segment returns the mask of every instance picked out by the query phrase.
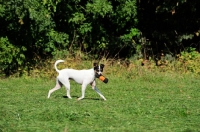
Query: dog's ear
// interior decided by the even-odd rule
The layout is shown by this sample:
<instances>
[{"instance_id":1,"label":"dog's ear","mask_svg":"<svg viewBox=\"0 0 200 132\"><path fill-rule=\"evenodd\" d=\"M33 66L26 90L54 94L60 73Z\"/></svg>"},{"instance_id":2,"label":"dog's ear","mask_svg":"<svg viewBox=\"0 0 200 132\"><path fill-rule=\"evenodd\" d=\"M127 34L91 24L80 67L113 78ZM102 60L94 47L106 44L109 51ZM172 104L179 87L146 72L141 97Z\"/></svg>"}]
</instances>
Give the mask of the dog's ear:
<instances>
[{"instance_id":1,"label":"dog's ear","mask_svg":"<svg viewBox=\"0 0 200 132\"><path fill-rule=\"evenodd\" d=\"M95 68L98 64L97 63L93 63L93 65Z\"/></svg>"},{"instance_id":2,"label":"dog's ear","mask_svg":"<svg viewBox=\"0 0 200 132\"><path fill-rule=\"evenodd\" d=\"M100 64L100 67L103 68L104 68L104 64Z\"/></svg>"}]
</instances>

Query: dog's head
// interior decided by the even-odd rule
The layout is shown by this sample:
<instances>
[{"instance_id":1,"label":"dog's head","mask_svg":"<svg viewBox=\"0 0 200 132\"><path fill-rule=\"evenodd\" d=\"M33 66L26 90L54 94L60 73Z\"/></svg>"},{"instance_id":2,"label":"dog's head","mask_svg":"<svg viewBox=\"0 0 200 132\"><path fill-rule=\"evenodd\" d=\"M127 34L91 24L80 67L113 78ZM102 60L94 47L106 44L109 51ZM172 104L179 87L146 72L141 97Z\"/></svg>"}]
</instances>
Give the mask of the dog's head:
<instances>
[{"instance_id":1,"label":"dog's head","mask_svg":"<svg viewBox=\"0 0 200 132\"><path fill-rule=\"evenodd\" d=\"M104 65L104 64L97 65L99 64L95 63L94 64L94 70L96 75L101 75L103 71Z\"/></svg>"}]
</instances>

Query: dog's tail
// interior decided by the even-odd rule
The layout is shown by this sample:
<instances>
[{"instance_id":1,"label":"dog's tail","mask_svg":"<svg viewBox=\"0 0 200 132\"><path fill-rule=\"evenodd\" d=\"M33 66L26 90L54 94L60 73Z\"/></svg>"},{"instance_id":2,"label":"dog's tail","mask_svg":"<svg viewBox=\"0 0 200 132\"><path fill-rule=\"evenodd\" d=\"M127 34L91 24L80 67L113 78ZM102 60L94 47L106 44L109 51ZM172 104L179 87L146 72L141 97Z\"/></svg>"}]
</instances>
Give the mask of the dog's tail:
<instances>
[{"instance_id":1,"label":"dog's tail","mask_svg":"<svg viewBox=\"0 0 200 132\"><path fill-rule=\"evenodd\" d=\"M64 60L57 60L54 65L55 68L58 73L59 73L59 70L57 68L57 64L61 62L64 62Z\"/></svg>"}]
</instances>

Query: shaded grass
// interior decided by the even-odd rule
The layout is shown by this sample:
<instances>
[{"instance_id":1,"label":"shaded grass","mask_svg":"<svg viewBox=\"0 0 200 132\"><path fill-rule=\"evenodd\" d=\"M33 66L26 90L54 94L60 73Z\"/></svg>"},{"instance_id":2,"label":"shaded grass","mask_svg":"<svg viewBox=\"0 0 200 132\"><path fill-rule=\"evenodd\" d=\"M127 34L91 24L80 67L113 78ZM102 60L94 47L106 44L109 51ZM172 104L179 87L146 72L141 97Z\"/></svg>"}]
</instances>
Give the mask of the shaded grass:
<instances>
[{"instance_id":1,"label":"shaded grass","mask_svg":"<svg viewBox=\"0 0 200 132\"><path fill-rule=\"evenodd\" d=\"M103 101L88 85L86 92L86 98L80 102L75 99L81 95L80 87L81 86L71 81L71 92L72 100L63 97L66 92L64 88L53 93L49 99L47 99L48 90L56 85L54 80L38 78L40 79L27 78L7 79L0 80L0 120L0 131L42 131L40 132L49 131L81 132L106 131L124 131L128 132L137 131L149 131L156 132L165 131L169 132L180 131L200 131L200 88L200 77L188 75L181 76L168 73L152 73L139 76L135 76L134 79L118 78L115 76L108 76L109 80L109 84L105 84L97 80L97 85L100 90L107 99L107 101Z\"/></svg>"}]
</instances>

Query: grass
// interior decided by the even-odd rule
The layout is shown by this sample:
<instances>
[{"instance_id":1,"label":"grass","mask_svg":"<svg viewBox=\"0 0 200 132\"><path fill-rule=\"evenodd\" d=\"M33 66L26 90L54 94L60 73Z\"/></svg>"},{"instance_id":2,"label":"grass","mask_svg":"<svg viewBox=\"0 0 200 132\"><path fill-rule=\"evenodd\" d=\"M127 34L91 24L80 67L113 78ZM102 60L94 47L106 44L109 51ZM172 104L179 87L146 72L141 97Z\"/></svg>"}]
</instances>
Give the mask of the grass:
<instances>
[{"instance_id":1,"label":"grass","mask_svg":"<svg viewBox=\"0 0 200 132\"><path fill-rule=\"evenodd\" d=\"M81 95L80 87L81 86L71 81L71 92L72 100L63 97L66 93L64 88L53 93L49 99L47 99L47 94L49 89L54 87L55 83L55 79L31 78L18 78L0 79L0 132L12 132L16 131L37 132L56 132L60 131L67 132L92 132L96 131L101 132L109 131L118 132L158 132L162 131L169 132L195 132L200 131L200 77L188 75L181 76L173 73L150 73L128 79L124 77L119 78L113 75L107 76L109 79L108 85L97 80L97 85L99 89L107 99L107 101L103 101L88 85L86 92L86 99L79 101L75 99Z\"/></svg>"}]
</instances>

